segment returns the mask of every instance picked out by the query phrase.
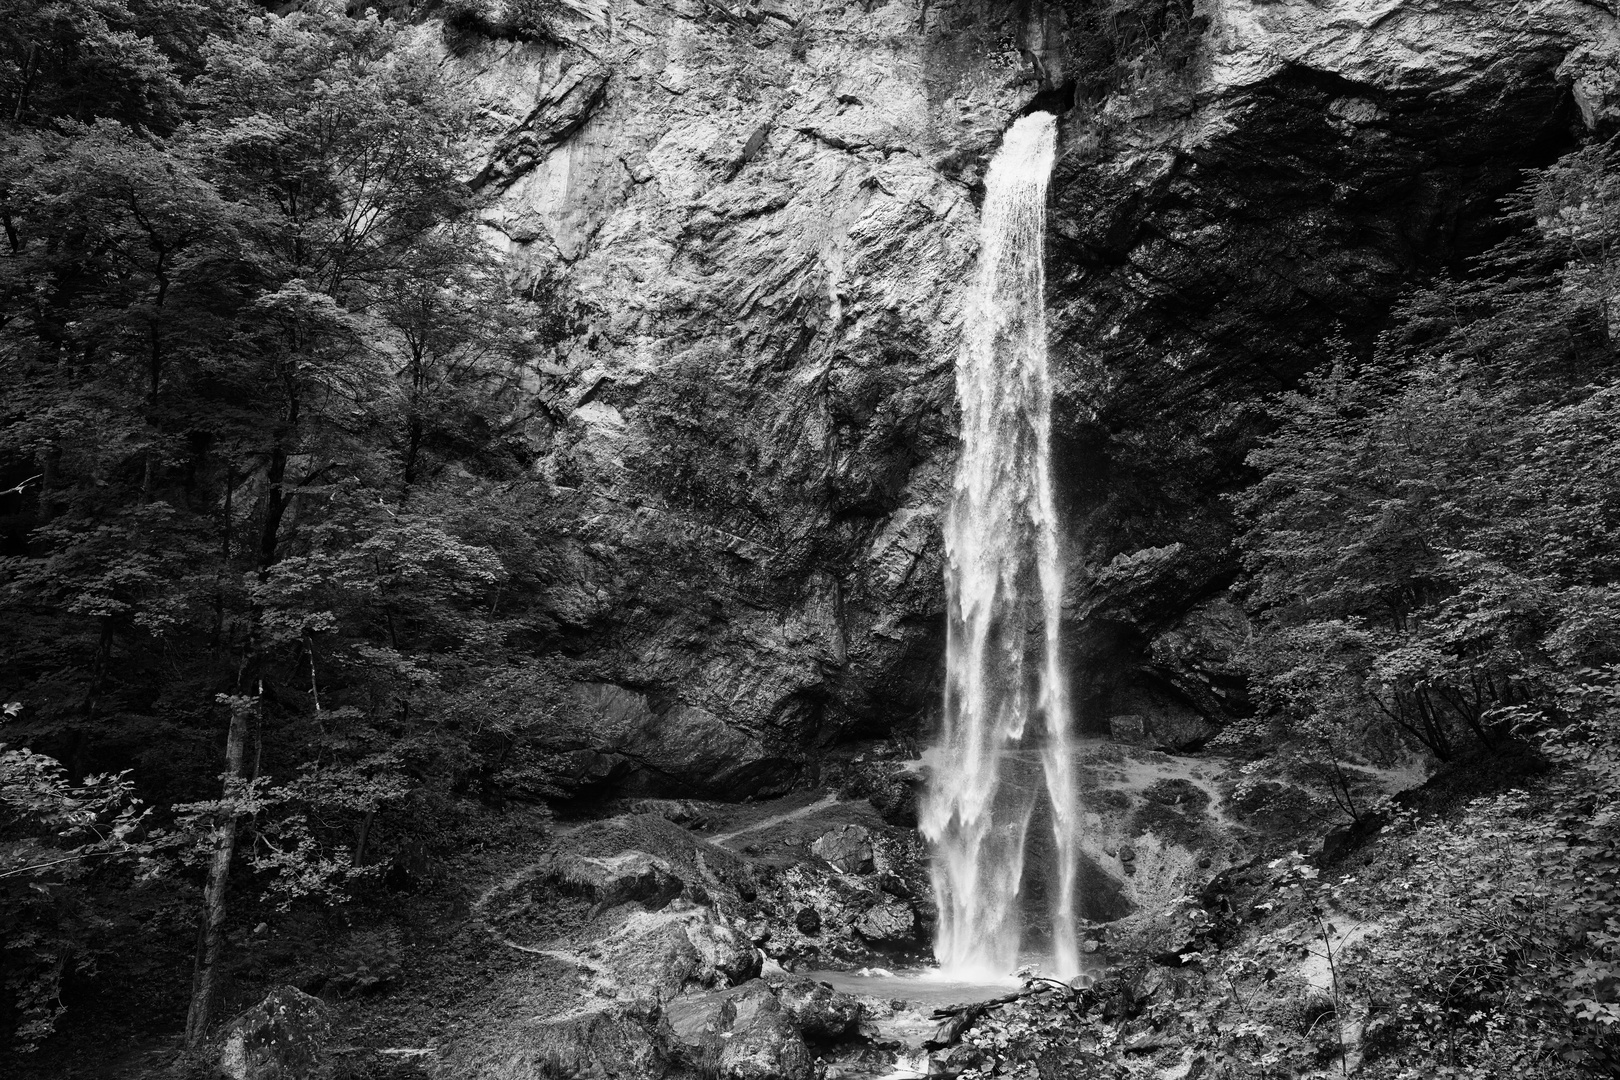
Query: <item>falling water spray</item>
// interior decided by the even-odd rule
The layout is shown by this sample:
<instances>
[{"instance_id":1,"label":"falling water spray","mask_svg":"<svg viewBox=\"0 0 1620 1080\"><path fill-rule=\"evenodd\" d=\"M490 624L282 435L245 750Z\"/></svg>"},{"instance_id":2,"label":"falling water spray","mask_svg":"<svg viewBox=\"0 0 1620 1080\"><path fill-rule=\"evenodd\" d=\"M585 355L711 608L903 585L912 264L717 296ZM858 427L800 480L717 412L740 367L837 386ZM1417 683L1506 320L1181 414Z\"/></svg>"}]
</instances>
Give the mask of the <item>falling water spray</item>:
<instances>
[{"instance_id":1,"label":"falling water spray","mask_svg":"<svg viewBox=\"0 0 1620 1080\"><path fill-rule=\"evenodd\" d=\"M1065 977L1080 969L1073 906L1078 874L1078 826L1067 691L1060 664L1059 636L1063 579L1051 478L1050 400L1044 309L1045 202L1055 145L1055 117L1037 112L1015 122L988 168L978 270L965 311L964 340L956 368L962 442L945 532L948 615L947 665L943 730L930 755L930 783L922 810L921 830L933 846L933 885L940 915L935 955L947 973L1004 976L1018 966L1023 917L1019 902L1031 819L1043 797L1048 803L1056 850L1049 881L1052 929L1051 968Z\"/></svg>"}]
</instances>

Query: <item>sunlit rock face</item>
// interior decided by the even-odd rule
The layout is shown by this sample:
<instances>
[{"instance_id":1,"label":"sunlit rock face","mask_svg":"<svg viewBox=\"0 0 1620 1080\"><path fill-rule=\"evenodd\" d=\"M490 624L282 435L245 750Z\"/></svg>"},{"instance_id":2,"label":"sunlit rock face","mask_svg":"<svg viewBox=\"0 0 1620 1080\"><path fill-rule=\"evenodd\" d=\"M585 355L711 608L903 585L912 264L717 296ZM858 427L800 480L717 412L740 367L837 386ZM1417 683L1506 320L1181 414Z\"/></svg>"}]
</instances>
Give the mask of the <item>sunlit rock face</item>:
<instances>
[{"instance_id":1,"label":"sunlit rock face","mask_svg":"<svg viewBox=\"0 0 1620 1080\"><path fill-rule=\"evenodd\" d=\"M734 8L692 0L656 5L617 0L561 23L569 47L450 35L447 55L486 117L489 152L473 181L492 202L483 219L512 264L541 283L559 282L569 330L544 374L551 448L539 468L559 488L549 610L537 614L537 643L575 656L593 690L573 702L568 752L589 763L579 780L640 790L744 795L792 784L818 743L914 726L938 698L944 627L940 519L955 455L953 376L964 288L977 252L976 182L1004 127L1041 84L1016 47L1016 12L993 5L783 3ZM719 784L711 760L716 746L739 755Z\"/></svg>"},{"instance_id":2,"label":"sunlit rock face","mask_svg":"<svg viewBox=\"0 0 1620 1080\"><path fill-rule=\"evenodd\" d=\"M1246 633L1239 610L1209 607L1234 576L1233 525L1222 496L1244 483L1243 455L1263 426L1260 402L1326 357L1335 332L1364 347L1401 287L1485 247L1495 199L1588 126L1607 123L1615 54L1613 18L1572 0L1525 8L1438 1L1210 3L1190 12L1167 74L1108 45L1093 5L1079 3L643 3L609 0L558 21L556 43L501 41L424 24L480 110L488 152L473 170L492 240L561 307L562 340L536 377L545 474L557 493L546 529L548 603L530 616L536 649L561 649L576 665L568 751L583 762L579 785L713 794L715 748L738 752L724 795L779 790L814 771L815 747L840 739L925 729L938 709L944 644L940 517L957 449L952 373L974 259L984 162L1016 115L1036 97L1063 111L1047 253L1057 481L1069 555L1066 637L1081 723L1097 732L1125 713L1183 743L1247 708L1231 659Z\"/></svg>"}]
</instances>

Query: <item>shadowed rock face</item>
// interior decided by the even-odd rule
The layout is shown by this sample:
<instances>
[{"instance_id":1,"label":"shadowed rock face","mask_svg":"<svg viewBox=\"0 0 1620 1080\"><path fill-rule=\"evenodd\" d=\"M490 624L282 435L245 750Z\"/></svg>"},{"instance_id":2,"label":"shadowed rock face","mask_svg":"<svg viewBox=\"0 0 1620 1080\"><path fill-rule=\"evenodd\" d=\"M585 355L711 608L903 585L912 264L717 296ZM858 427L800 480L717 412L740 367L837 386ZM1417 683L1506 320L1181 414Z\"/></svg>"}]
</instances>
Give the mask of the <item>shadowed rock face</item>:
<instances>
[{"instance_id":1,"label":"shadowed rock face","mask_svg":"<svg viewBox=\"0 0 1620 1080\"><path fill-rule=\"evenodd\" d=\"M1208 608L1236 573L1233 522L1222 498L1247 480L1242 457L1264 429L1263 401L1330 357L1336 336L1350 349L1369 348L1399 290L1488 247L1497 198L1516 185L1521 168L1546 162L1572 145L1584 117L1596 124L1605 116L1597 72L1613 62L1614 19L1575 3L1550 5L1531 15L1477 5L1419 0L1396 3L1221 0L1208 8L1206 30L1180 69L1147 67L1136 92L1074 109L1053 185L1049 299L1053 360L1063 373L1059 424L1076 567L1071 576L1075 652L1085 726L1103 731L1111 713L1200 714L1218 721L1245 708L1229 659L1247 633L1240 612Z\"/></svg>"},{"instance_id":2,"label":"shadowed rock face","mask_svg":"<svg viewBox=\"0 0 1620 1080\"><path fill-rule=\"evenodd\" d=\"M1233 524L1221 496L1244 483L1243 455L1263 428L1262 400L1326 358L1335 332L1364 347L1399 289L1486 246L1493 204L1525 166L1550 160L1583 124L1606 123L1615 20L1573 0L1520 10L1448 0L1213 2L1153 61L1110 39L1090 4L892 2L817 8L797 0L731 7L686 0L655 6L608 0L562 27L569 46L464 39L450 58L486 117L489 155L477 168L490 234L537 283L556 283L571 329L534 388L548 403L543 470L557 487L547 601L533 616L538 646L563 649L581 668L576 720L558 747L579 762L577 781L665 794L737 797L791 785L817 746L852 737L926 728L940 688L943 606L939 517L955 459L953 375L963 290L974 261L982 163L1011 119L1032 101L1067 111L1053 189L1048 268L1061 490L1071 551L1068 636L1085 727L1106 731L1109 715L1132 714L1181 740L1247 708L1231 656L1247 634L1240 610L1214 604L1234 575Z\"/></svg>"}]
</instances>

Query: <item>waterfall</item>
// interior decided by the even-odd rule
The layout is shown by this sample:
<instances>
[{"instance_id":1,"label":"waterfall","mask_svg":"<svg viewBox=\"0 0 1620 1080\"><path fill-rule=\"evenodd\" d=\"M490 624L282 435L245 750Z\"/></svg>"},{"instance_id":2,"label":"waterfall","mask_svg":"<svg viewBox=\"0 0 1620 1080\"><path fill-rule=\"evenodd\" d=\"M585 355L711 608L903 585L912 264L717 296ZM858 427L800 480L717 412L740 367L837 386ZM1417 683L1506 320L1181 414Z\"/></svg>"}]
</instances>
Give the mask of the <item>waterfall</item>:
<instances>
[{"instance_id":1,"label":"waterfall","mask_svg":"<svg viewBox=\"0 0 1620 1080\"><path fill-rule=\"evenodd\" d=\"M956 368L962 443L945 527L948 629L943 731L929 754L931 769L920 825L933 850L933 885L940 915L935 955L946 972L1002 976L1017 967L1024 916L1019 901L1031 820L1043 795L1049 804L1055 852L1048 879L1052 933L1050 968L1066 978L1080 969L1073 906L1078 870L1078 822L1067 692L1058 654L1063 579L1051 478L1050 399L1044 312L1045 200L1055 147L1055 117L1043 112L1023 117L1009 130L987 173L978 270L965 311L964 340Z\"/></svg>"}]
</instances>

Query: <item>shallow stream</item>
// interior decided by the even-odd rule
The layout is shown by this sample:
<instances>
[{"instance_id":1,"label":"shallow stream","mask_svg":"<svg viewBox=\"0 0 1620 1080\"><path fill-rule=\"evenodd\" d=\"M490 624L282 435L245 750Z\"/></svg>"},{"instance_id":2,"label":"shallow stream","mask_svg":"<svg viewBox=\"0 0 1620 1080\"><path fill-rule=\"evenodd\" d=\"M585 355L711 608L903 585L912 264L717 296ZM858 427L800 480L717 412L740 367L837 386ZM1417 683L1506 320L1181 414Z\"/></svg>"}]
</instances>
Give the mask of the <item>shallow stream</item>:
<instances>
[{"instance_id":1,"label":"shallow stream","mask_svg":"<svg viewBox=\"0 0 1620 1080\"><path fill-rule=\"evenodd\" d=\"M828 1080L918 1080L927 1076L928 1054L923 1044L937 1033L942 1021L934 1012L1000 999L1021 989L1024 980L1012 975L996 978L964 979L945 974L937 968L889 970L882 968L866 968L853 971L812 970L798 973L862 1000L873 1042L881 1051L863 1051L858 1057L829 1063ZM1095 978L1103 972L1101 962L1096 962L1080 978Z\"/></svg>"}]
</instances>

